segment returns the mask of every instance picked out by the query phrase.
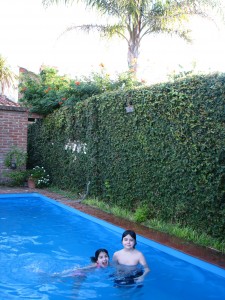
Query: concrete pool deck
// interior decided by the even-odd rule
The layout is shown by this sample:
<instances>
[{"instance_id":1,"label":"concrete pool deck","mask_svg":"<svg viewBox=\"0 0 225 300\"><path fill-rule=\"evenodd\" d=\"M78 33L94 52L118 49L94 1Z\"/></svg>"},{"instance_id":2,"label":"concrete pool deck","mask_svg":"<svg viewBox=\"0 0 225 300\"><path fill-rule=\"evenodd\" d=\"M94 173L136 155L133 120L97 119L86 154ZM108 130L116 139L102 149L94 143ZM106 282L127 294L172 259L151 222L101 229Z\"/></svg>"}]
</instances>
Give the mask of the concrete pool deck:
<instances>
[{"instance_id":1,"label":"concrete pool deck","mask_svg":"<svg viewBox=\"0 0 225 300\"><path fill-rule=\"evenodd\" d=\"M137 234L172 248L178 250L187 254L225 269L225 255L213 249L197 246L191 243L164 233L159 232L148 228L144 226L112 215L95 208L88 206L80 202L75 201L53 192L43 189L18 188L10 187L0 186L0 194L34 193L38 193L72 207L83 212L108 222L122 228L126 229L130 229L134 230Z\"/></svg>"}]
</instances>

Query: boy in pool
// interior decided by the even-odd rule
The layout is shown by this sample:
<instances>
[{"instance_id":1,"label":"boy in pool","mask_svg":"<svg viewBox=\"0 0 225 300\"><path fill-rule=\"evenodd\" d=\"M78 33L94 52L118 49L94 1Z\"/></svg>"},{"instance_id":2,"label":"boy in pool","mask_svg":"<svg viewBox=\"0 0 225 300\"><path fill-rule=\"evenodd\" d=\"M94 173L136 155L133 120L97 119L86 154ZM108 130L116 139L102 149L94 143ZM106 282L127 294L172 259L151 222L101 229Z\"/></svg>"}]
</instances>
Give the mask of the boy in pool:
<instances>
[{"instance_id":1,"label":"boy in pool","mask_svg":"<svg viewBox=\"0 0 225 300\"><path fill-rule=\"evenodd\" d=\"M113 256L113 262L116 264L118 272L116 283L121 284L131 284L137 282L143 282L144 278L150 271L148 265L144 256L141 252L135 249L136 243L137 245L136 238L136 233L131 230L126 230L122 235L122 243L124 248L120 250L115 252ZM138 268L139 264L142 268Z\"/></svg>"}]
</instances>

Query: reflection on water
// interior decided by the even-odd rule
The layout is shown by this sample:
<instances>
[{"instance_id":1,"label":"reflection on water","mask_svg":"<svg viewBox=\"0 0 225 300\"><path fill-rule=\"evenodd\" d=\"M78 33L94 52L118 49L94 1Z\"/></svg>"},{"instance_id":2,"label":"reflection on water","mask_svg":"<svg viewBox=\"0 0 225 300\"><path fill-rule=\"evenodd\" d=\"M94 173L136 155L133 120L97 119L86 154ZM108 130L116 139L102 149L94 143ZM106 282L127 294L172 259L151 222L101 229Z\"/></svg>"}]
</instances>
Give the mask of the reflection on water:
<instances>
[{"instance_id":1,"label":"reflection on water","mask_svg":"<svg viewBox=\"0 0 225 300\"><path fill-rule=\"evenodd\" d=\"M150 273L141 285L135 284L131 281L125 282L126 274L116 271L111 267L104 269L95 269L82 276L64 276L66 271L89 265L91 257L97 248L107 248L111 258L113 253L121 248L121 235L106 226L102 226L41 198L33 197L0 199L1 211L0 209L0 299L41 299L46 300L81 299L126 299L143 300L147 299L162 300L170 300L209 299L224 300L225 290L225 279L186 262L175 257L162 252L138 241L137 248L143 252L151 269ZM126 284L118 284L117 279L122 279Z\"/></svg>"}]
</instances>

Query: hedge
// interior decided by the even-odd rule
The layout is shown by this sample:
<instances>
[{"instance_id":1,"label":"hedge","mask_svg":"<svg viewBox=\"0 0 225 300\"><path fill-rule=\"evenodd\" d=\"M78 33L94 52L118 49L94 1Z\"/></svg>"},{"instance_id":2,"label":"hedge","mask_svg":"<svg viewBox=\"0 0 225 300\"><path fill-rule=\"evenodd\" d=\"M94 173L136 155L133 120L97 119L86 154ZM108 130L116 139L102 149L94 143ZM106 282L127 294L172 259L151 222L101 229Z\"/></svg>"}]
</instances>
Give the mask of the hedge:
<instances>
[{"instance_id":1,"label":"hedge","mask_svg":"<svg viewBox=\"0 0 225 300\"><path fill-rule=\"evenodd\" d=\"M206 76L196 76L180 80L173 83L165 83L137 89L107 93L98 96L94 96L69 108L61 108L48 116L42 121L31 126L29 130L29 162L31 166L41 164L49 171L54 185L67 189L85 189L87 182L91 181L90 190L91 194L108 202L134 211L139 207L145 205L148 209L148 217L181 224L192 228L223 240L225 236L225 106L225 74L215 74ZM127 114L125 107L132 104L134 111Z\"/></svg>"}]
</instances>

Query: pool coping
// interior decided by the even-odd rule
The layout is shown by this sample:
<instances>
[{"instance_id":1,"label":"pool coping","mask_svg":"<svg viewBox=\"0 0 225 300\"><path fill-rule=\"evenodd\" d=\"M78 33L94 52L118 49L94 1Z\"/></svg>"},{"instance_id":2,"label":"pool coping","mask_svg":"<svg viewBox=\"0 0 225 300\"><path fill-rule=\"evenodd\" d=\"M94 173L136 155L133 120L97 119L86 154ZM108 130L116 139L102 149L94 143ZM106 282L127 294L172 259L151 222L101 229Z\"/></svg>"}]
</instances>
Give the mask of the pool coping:
<instances>
[{"instance_id":1,"label":"pool coping","mask_svg":"<svg viewBox=\"0 0 225 300\"><path fill-rule=\"evenodd\" d=\"M46 190L40 189L19 188L3 187L0 186L0 195L7 194L25 194L29 193L35 195L33 194L38 194L44 196L61 204L74 209L91 217L94 217L113 226L119 227L121 232L125 229L131 229L135 231L141 239L148 239L155 243L159 244L163 247L169 247L180 252L185 255L192 256L193 259L198 259L215 266L223 270L225 269L225 255L213 249L208 248L195 245L191 243L178 238L173 237L167 234L155 231L144 226L118 217L116 217L111 214L102 211L79 202L74 201L55 193Z\"/></svg>"}]
</instances>

